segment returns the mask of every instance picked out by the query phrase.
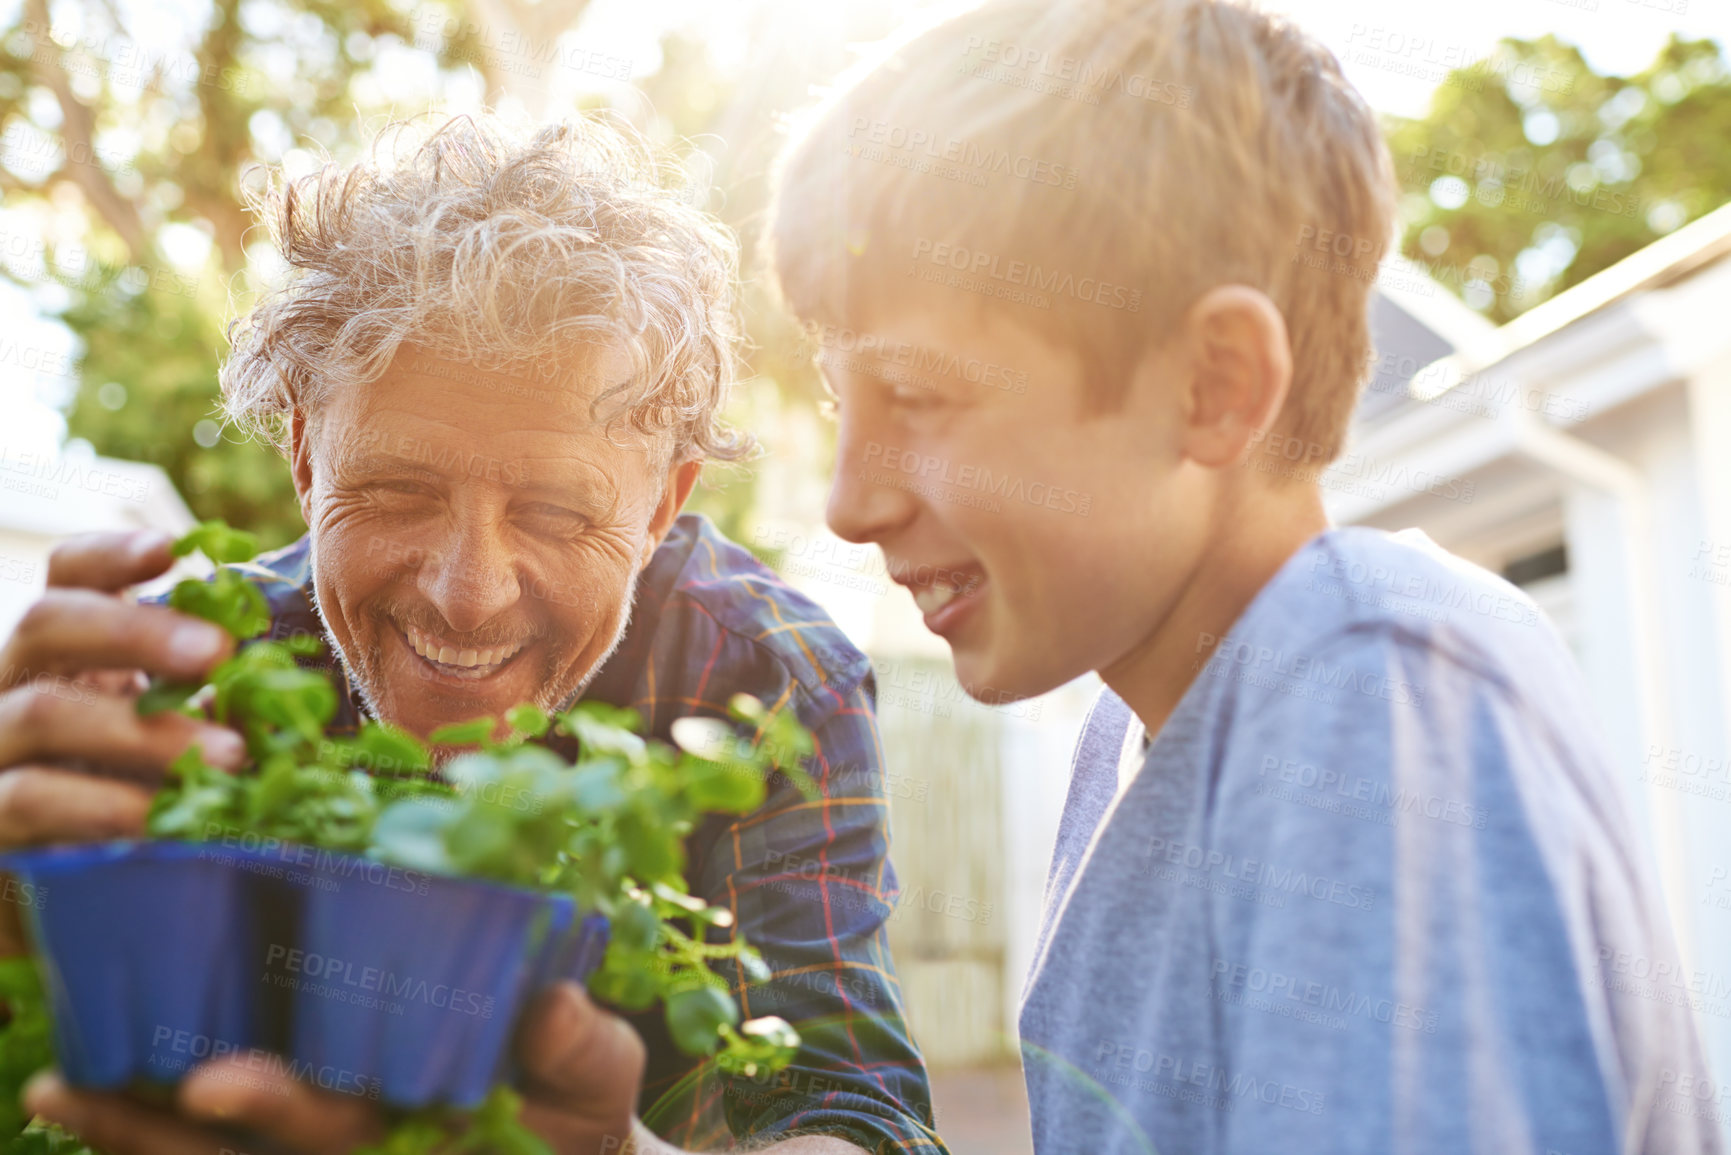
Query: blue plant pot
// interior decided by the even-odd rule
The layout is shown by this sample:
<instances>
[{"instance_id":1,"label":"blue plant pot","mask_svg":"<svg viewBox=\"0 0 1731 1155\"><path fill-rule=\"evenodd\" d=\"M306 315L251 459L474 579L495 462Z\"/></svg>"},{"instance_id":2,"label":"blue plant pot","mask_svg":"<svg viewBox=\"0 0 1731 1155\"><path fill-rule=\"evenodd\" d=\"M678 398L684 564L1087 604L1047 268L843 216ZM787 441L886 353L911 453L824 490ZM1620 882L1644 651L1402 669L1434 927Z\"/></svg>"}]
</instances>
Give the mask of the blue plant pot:
<instances>
[{"instance_id":1,"label":"blue plant pot","mask_svg":"<svg viewBox=\"0 0 1731 1155\"><path fill-rule=\"evenodd\" d=\"M340 1090L408 1107L440 1102L464 1108L478 1105L492 1086L512 1078L509 1043L521 1009L539 988L558 976L585 977L598 958L561 964L559 958L573 951L574 904L570 898L479 882L398 871L386 877L377 864L329 855L313 871L314 883L306 888L298 956L271 948L266 970L269 981L295 992L289 1055Z\"/></svg>"},{"instance_id":2,"label":"blue plant pot","mask_svg":"<svg viewBox=\"0 0 1731 1155\"><path fill-rule=\"evenodd\" d=\"M54 1020L56 1053L66 1077L75 1085L112 1090L138 1081L172 1084L204 1060L232 1051L245 1051L263 1043L257 1000L256 909L247 900L250 876L233 852L201 845L165 842L117 842L18 852L0 858L0 867L32 888L28 912Z\"/></svg>"},{"instance_id":3,"label":"blue plant pot","mask_svg":"<svg viewBox=\"0 0 1731 1155\"><path fill-rule=\"evenodd\" d=\"M235 1051L283 1054L293 1075L320 1088L411 1108L437 1103L473 1108L494 1085L514 1077L509 1045L521 1010L534 993L558 979L584 980L599 963L607 941L607 922L594 915L578 920L571 897L410 871L358 857L290 845L254 851L174 842L124 842L0 855L0 867L33 888L31 918L54 1014L57 1055L70 1083L109 1090L139 1081L174 1083L204 1060Z\"/></svg>"}]
</instances>

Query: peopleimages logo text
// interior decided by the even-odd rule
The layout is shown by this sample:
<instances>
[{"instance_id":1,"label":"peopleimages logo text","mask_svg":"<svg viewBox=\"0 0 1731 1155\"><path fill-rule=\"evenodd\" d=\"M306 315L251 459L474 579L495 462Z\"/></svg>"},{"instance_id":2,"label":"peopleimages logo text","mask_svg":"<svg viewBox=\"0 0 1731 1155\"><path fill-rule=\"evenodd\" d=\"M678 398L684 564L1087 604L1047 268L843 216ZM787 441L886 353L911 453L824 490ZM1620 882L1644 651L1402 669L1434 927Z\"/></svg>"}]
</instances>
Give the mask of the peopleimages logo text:
<instances>
[{"instance_id":1,"label":"peopleimages logo text","mask_svg":"<svg viewBox=\"0 0 1731 1155\"><path fill-rule=\"evenodd\" d=\"M853 119L848 135L852 139L863 135L867 142L975 169L992 175L1011 175L1034 183L1070 189L1076 188L1079 170L1049 160L956 138L942 138L926 130L859 116Z\"/></svg>"},{"instance_id":2,"label":"peopleimages logo text","mask_svg":"<svg viewBox=\"0 0 1731 1155\"><path fill-rule=\"evenodd\" d=\"M807 324L803 331L806 340L820 349L826 365L830 364L829 355L858 353L864 357L913 370L917 375L946 377L1020 394L1028 392L1028 374L976 357L964 357L953 351L889 338L873 333L813 321ZM858 371L859 363L840 359L838 367ZM934 383L916 378L911 383L933 389Z\"/></svg>"},{"instance_id":3,"label":"peopleimages logo text","mask_svg":"<svg viewBox=\"0 0 1731 1155\"><path fill-rule=\"evenodd\" d=\"M325 984L389 998L398 998L481 1018L492 1018L495 1002L492 996L443 984L430 984L424 979L400 975L388 969L370 966L357 966L349 961L272 943L267 950L265 967L296 979L321 980Z\"/></svg>"},{"instance_id":4,"label":"peopleimages logo text","mask_svg":"<svg viewBox=\"0 0 1731 1155\"><path fill-rule=\"evenodd\" d=\"M1068 297L1087 303L1137 312L1142 301L1142 292L1093 277L1077 278L1071 273L1017 260L1004 261L1000 255L921 237L914 242L913 256L916 263L923 261L973 276L982 276L1005 284Z\"/></svg>"},{"instance_id":5,"label":"peopleimages logo text","mask_svg":"<svg viewBox=\"0 0 1731 1155\"><path fill-rule=\"evenodd\" d=\"M957 465L946 459L872 441L866 447L864 463L868 468L874 466L928 482L1063 512L1087 516L1091 509L1091 494L1039 481L1030 482L1007 473L994 473L989 467L970 464Z\"/></svg>"}]
</instances>

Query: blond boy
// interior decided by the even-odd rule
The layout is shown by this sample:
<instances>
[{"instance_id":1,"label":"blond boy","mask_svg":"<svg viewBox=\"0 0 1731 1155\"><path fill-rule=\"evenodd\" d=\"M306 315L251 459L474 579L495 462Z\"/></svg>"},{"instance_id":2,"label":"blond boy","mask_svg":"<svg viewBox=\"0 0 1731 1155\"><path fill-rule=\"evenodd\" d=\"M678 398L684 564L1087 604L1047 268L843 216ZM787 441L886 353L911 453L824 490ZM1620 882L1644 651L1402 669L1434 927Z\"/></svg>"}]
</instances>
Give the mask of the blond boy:
<instances>
[{"instance_id":1,"label":"blond boy","mask_svg":"<svg viewBox=\"0 0 1731 1155\"><path fill-rule=\"evenodd\" d=\"M1043 1152L1269 1153L1719 1151L1717 1127L1682 1088L1711 1085L1686 1003L1618 983L1604 960L1634 955L1677 966L1660 900L1568 654L1522 593L1413 533L1330 528L1318 475L1340 453L1370 348L1366 296L1395 225L1390 164L1373 118L1327 51L1289 25L1237 4L1195 0L1005 0L977 9L900 46L821 109L786 156L769 240L784 296L818 339L840 426L829 522L844 539L877 543L953 656L961 683L989 701L1039 694L1093 669L1109 686L1081 735L1021 1023L1036 1146Z\"/></svg>"}]
</instances>

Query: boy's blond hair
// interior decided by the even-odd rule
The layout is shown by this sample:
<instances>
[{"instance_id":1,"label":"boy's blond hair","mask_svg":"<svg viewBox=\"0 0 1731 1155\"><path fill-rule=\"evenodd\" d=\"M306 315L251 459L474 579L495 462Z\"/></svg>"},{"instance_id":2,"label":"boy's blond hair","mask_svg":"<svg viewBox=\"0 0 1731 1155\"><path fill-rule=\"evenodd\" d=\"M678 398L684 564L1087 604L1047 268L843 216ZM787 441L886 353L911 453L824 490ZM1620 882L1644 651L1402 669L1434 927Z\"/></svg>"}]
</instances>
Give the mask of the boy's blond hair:
<instances>
[{"instance_id":1,"label":"boy's blond hair","mask_svg":"<svg viewBox=\"0 0 1731 1155\"><path fill-rule=\"evenodd\" d=\"M1237 282L1267 293L1286 318L1294 359L1294 382L1276 430L1306 443L1312 465L1338 456L1370 352L1367 294L1394 228L1395 188L1388 153L1372 114L1327 49L1286 21L1229 0L993 0L903 43L847 83L814 114L783 158L767 241L783 295L796 313L811 321L868 327L925 281L960 289L954 299L994 307L1082 357L1094 386L1110 401L1141 355L1169 333L1191 303L1211 287Z\"/></svg>"}]
</instances>

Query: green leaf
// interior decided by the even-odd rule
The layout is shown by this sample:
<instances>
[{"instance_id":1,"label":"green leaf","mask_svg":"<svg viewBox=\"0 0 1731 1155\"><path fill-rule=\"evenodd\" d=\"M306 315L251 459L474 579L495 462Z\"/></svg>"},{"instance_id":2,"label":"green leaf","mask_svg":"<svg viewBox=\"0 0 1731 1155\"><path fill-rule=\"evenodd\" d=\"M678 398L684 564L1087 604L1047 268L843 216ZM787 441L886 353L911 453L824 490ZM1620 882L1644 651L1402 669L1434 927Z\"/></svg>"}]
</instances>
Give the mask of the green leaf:
<instances>
[{"instance_id":1,"label":"green leaf","mask_svg":"<svg viewBox=\"0 0 1731 1155\"><path fill-rule=\"evenodd\" d=\"M694 806L703 811L737 814L748 813L763 804L767 788L764 779L750 768L727 764L698 762L693 766L686 796Z\"/></svg>"},{"instance_id":2,"label":"green leaf","mask_svg":"<svg viewBox=\"0 0 1731 1155\"><path fill-rule=\"evenodd\" d=\"M590 990L601 999L628 1012L639 1011L652 1005L662 992L662 982L657 974L647 969L620 969L616 967L605 967L596 971L589 983ZM609 960L613 960L614 952L610 946Z\"/></svg>"},{"instance_id":3,"label":"green leaf","mask_svg":"<svg viewBox=\"0 0 1731 1155\"><path fill-rule=\"evenodd\" d=\"M159 677L152 679L148 687L137 699L136 710L139 715L146 717L156 714L180 709L201 688L198 683L165 681Z\"/></svg>"},{"instance_id":4,"label":"green leaf","mask_svg":"<svg viewBox=\"0 0 1731 1155\"><path fill-rule=\"evenodd\" d=\"M28 956L14 956L0 959L0 998L12 1003L22 1000L42 1000L44 993L39 972L34 960Z\"/></svg>"},{"instance_id":5,"label":"green leaf","mask_svg":"<svg viewBox=\"0 0 1731 1155\"><path fill-rule=\"evenodd\" d=\"M615 810L625 801L626 795L620 783L622 765L614 761L603 761L587 765L575 772L571 784L571 793L577 807L583 814L596 815Z\"/></svg>"},{"instance_id":6,"label":"green leaf","mask_svg":"<svg viewBox=\"0 0 1731 1155\"><path fill-rule=\"evenodd\" d=\"M457 1148L492 1155L553 1155L552 1149L538 1136L526 1128L520 1121L522 1098L501 1084L493 1090L473 1115L470 1128Z\"/></svg>"},{"instance_id":7,"label":"green leaf","mask_svg":"<svg viewBox=\"0 0 1731 1155\"><path fill-rule=\"evenodd\" d=\"M610 932L612 940L617 941L621 949L647 953L654 949L660 938L661 921L647 906L634 902L627 902L622 904L611 920Z\"/></svg>"},{"instance_id":8,"label":"green leaf","mask_svg":"<svg viewBox=\"0 0 1731 1155\"><path fill-rule=\"evenodd\" d=\"M416 798L392 803L379 815L372 829L369 855L382 861L435 874L451 875L457 873L455 864L446 847L446 831L459 813L452 804L441 800Z\"/></svg>"},{"instance_id":9,"label":"green leaf","mask_svg":"<svg viewBox=\"0 0 1731 1155\"><path fill-rule=\"evenodd\" d=\"M452 861L460 873L514 883L532 884L541 864L526 861L521 853L524 848L510 814L489 807L472 806L462 810L446 832L446 846Z\"/></svg>"},{"instance_id":10,"label":"green leaf","mask_svg":"<svg viewBox=\"0 0 1731 1155\"><path fill-rule=\"evenodd\" d=\"M172 556L183 557L196 550L218 565L249 561L259 553L256 535L231 528L220 520L210 520L202 523L176 541L172 548Z\"/></svg>"},{"instance_id":11,"label":"green leaf","mask_svg":"<svg viewBox=\"0 0 1731 1155\"><path fill-rule=\"evenodd\" d=\"M642 757L646 749L645 741L634 732L642 727L641 716L634 710L619 708L596 702L581 702L563 715L560 720L560 730L576 737L579 741L584 759L615 755L632 762Z\"/></svg>"},{"instance_id":12,"label":"green leaf","mask_svg":"<svg viewBox=\"0 0 1731 1155\"><path fill-rule=\"evenodd\" d=\"M620 844L628 858L630 872L636 877L646 880L658 880L678 870L680 853L680 839L664 827L655 827L643 822L639 816L629 813L622 816L619 823Z\"/></svg>"},{"instance_id":13,"label":"green leaf","mask_svg":"<svg viewBox=\"0 0 1731 1155\"><path fill-rule=\"evenodd\" d=\"M369 770L395 773L424 772L430 766L427 747L411 734L397 727L384 723L370 720L362 724L353 745L364 757L360 764Z\"/></svg>"},{"instance_id":14,"label":"green leaf","mask_svg":"<svg viewBox=\"0 0 1731 1155\"><path fill-rule=\"evenodd\" d=\"M282 646L291 654L308 657L315 657L322 654L325 650L325 643L318 637L306 634L295 634L276 643Z\"/></svg>"},{"instance_id":15,"label":"green leaf","mask_svg":"<svg viewBox=\"0 0 1731 1155\"><path fill-rule=\"evenodd\" d=\"M551 724L551 719L547 713L534 703L523 703L508 710L504 716L507 724L514 730L532 737L540 737L546 734Z\"/></svg>"},{"instance_id":16,"label":"green leaf","mask_svg":"<svg viewBox=\"0 0 1731 1155\"><path fill-rule=\"evenodd\" d=\"M726 992L710 985L677 992L667 997L665 1019L671 1035L681 1050L689 1054L709 1054L719 1045L721 1029L737 1021L738 1009L733 999Z\"/></svg>"},{"instance_id":17,"label":"green leaf","mask_svg":"<svg viewBox=\"0 0 1731 1155\"><path fill-rule=\"evenodd\" d=\"M168 603L174 609L218 624L237 639L248 639L268 629L270 621L267 603L258 587L234 570L219 569L210 580L188 579L177 584L171 592Z\"/></svg>"},{"instance_id":18,"label":"green leaf","mask_svg":"<svg viewBox=\"0 0 1731 1155\"><path fill-rule=\"evenodd\" d=\"M488 716L460 723L456 723L438 728L428 735L428 744L436 746L477 746L489 740L495 728L495 721Z\"/></svg>"}]
</instances>

